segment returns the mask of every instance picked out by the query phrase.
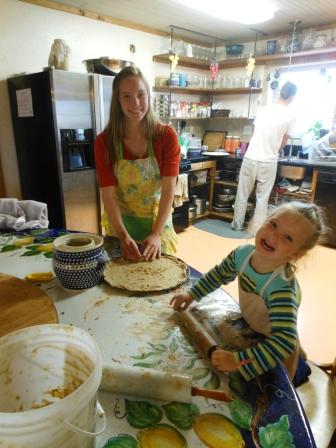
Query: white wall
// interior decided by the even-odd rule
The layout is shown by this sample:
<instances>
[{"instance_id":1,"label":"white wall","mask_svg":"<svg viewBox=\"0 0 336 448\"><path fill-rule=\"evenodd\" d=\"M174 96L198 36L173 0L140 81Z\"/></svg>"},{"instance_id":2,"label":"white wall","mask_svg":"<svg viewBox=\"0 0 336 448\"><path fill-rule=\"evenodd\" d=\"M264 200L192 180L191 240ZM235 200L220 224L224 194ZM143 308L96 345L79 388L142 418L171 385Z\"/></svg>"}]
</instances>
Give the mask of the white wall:
<instances>
[{"instance_id":1,"label":"white wall","mask_svg":"<svg viewBox=\"0 0 336 448\"><path fill-rule=\"evenodd\" d=\"M17 0L0 0L0 28L1 32L0 45L0 156L2 165L7 197L21 197L20 183L19 179L14 139L11 121L9 101L6 79L16 74L23 72L32 73L42 71L47 65L51 46L55 38L65 39L71 50L69 69L76 72L86 72L85 68L81 61L87 59L108 56L132 61L141 68L148 79L150 85L154 85L154 65L152 61L152 55L161 53L164 39L160 37L87 18L21 2ZM137 47L134 55L129 52L129 46L132 42Z\"/></svg>"}]
</instances>

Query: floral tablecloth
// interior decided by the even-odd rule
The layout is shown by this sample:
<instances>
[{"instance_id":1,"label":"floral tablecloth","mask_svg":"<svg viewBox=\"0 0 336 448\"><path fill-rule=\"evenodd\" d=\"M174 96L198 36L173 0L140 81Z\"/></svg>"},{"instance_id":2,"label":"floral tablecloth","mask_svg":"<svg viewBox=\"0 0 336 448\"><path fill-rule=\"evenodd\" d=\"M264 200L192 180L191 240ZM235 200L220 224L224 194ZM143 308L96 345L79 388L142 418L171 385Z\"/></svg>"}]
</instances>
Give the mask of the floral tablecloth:
<instances>
[{"instance_id":1,"label":"floral tablecloth","mask_svg":"<svg viewBox=\"0 0 336 448\"><path fill-rule=\"evenodd\" d=\"M84 291L71 291L63 289L57 279L38 285L54 300L61 323L75 325L88 331L97 341L102 353L103 361L128 366L135 366L191 375L194 384L209 389L227 388L235 395L232 402L223 402L193 396L191 403L180 403L173 401L159 401L142 397L99 391L99 399L105 411L107 419L107 429L96 439L96 448L199 448L203 447L220 448L250 447L275 448L315 448L314 440L295 391L282 365L270 371L257 380L246 384L238 374L225 375L210 368L209 361L199 354L178 321L169 303L174 292L151 295L139 295L116 289L104 283ZM23 278L29 273L52 271L52 239L67 231L40 229L19 234L10 232L0 232L0 272ZM226 310L228 319L239 323L239 307L223 290L218 290L202 301L202 306L219 307ZM193 282L200 274L191 268L189 282Z\"/></svg>"}]
</instances>

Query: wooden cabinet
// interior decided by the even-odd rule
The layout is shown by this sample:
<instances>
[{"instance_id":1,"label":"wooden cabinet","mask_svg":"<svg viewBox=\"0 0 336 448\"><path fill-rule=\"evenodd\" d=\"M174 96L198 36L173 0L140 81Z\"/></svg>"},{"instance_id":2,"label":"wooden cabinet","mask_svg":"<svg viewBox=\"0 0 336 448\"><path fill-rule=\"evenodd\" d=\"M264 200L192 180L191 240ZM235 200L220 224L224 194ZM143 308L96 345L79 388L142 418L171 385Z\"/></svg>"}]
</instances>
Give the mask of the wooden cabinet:
<instances>
[{"instance_id":1,"label":"wooden cabinet","mask_svg":"<svg viewBox=\"0 0 336 448\"><path fill-rule=\"evenodd\" d=\"M193 170L198 169L203 169L206 165L210 170L210 181L209 202L210 200L209 211L203 216L199 216L196 218L211 217L219 218L227 221L231 221L233 217L233 211L219 212L213 210L213 202L216 186L220 186L237 189L238 183L238 179L227 179L215 180L216 170L224 170L230 167L234 170L235 168L239 172L242 160L240 159L232 159L224 158L222 159L212 160L207 162L203 162L199 164L192 164ZM309 201L313 202L315 199L318 180L319 169L316 167L302 165L304 170L305 170L304 179L311 182L311 192L307 194L286 191L280 192L275 187L270 196L270 203L276 205L280 203L285 199L295 199L303 201ZM252 193L249 201L254 202L254 192ZM276 186L281 177L277 175L275 186ZM279 166L294 166L279 163ZM292 183L301 183L303 180L297 181Z\"/></svg>"},{"instance_id":2,"label":"wooden cabinet","mask_svg":"<svg viewBox=\"0 0 336 448\"><path fill-rule=\"evenodd\" d=\"M209 209L204 214L198 215L192 220L208 217L211 212L211 207L213 200L214 185L214 181L216 169L216 161L212 160L206 161L191 163L191 170L190 174L197 173L197 171L208 170L208 180L204 183L200 184L196 186L191 186L189 193L189 198L194 195L207 199L209 202Z\"/></svg>"}]
</instances>

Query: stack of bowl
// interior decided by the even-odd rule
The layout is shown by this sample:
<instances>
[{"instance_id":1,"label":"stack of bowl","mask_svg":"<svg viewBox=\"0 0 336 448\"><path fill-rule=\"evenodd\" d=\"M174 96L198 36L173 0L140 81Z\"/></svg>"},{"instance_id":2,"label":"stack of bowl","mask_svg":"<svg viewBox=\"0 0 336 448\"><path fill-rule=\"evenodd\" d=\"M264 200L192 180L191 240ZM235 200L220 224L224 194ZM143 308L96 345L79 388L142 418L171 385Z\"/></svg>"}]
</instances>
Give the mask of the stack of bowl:
<instances>
[{"instance_id":1,"label":"stack of bowl","mask_svg":"<svg viewBox=\"0 0 336 448\"><path fill-rule=\"evenodd\" d=\"M235 199L235 195L236 191L235 188L222 188L217 190L214 196L214 199L213 210L220 213L225 212L232 211L232 205Z\"/></svg>"}]
</instances>

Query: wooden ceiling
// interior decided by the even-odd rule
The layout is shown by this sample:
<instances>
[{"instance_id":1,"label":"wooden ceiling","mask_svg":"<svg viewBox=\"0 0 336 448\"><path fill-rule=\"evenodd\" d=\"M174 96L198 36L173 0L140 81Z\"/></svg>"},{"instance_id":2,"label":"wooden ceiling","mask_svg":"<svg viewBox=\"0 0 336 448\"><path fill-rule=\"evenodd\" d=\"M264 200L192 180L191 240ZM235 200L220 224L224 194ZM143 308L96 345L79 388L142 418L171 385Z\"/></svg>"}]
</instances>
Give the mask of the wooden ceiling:
<instances>
[{"instance_id":1,"label":"wooden ceiling","mask_svg":"<svg viewBox=\"0 0 336 448\"><path fill-rule=\"evenodd\" d=\"M313 27L319 29L336 28L336 0L271 0L277 9L274 18L266 22L255 25L244 25L220 19L192 10L170 0L33 0L20 0L25 2L86 16L90 18L120 25L159 35L170 35L170 25L194 31L228 41L240 41L253 40L256 32L265 33L267 38L282 34L290 34L293 28L292 21L301 21L297 30ZM192 39L195 35L176 29L179 35L183 35ZM199 36L200 41L208 41L203 36ZM259 0L245 0L256 4ZM333 37L336 41L336 29Z\"/></svg>"}]
</instances>

